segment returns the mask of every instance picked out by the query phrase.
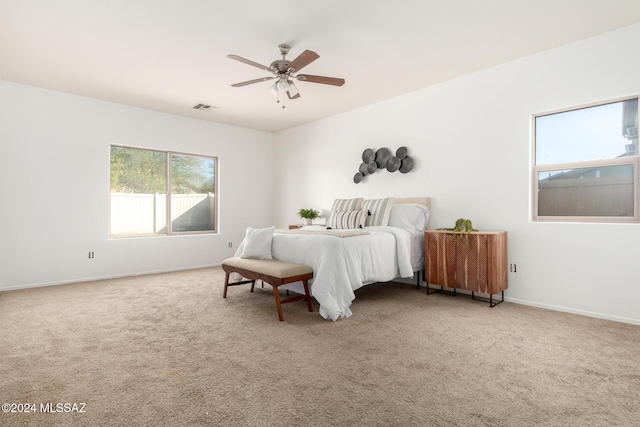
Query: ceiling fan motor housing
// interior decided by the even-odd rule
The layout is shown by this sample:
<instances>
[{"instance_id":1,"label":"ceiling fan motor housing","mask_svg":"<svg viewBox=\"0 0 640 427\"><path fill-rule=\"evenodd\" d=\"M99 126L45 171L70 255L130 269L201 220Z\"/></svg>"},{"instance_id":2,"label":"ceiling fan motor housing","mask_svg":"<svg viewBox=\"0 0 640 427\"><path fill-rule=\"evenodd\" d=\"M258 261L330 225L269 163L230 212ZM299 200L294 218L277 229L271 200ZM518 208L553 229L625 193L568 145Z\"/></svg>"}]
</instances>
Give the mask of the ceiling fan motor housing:
<instances>
[{"instance_id":1,"label":"ceiling fan motor housing","mask_svg":"<svg viewBox=\"0 0 640 427\"><path fill-rule=\"evenodd\" d=\"M276 60L271 63L270 67L274 72L279 73L286 73L289 68L289 63L290 65L291 61L282 59L283 60Z\"/></svg>"}]
</instances>

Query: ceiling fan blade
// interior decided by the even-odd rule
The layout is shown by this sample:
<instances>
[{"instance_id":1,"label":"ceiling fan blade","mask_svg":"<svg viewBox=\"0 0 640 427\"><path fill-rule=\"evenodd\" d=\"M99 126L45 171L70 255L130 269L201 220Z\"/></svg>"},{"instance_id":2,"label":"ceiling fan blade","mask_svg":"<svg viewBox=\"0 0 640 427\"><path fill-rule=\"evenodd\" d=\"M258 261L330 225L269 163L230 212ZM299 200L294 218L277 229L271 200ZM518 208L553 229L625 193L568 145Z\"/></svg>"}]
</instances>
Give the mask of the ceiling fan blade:
<instances>
[{"instance_id":1,"label":"ceiling fan blade","mask_svg":"<svg viewBox=\"0 0 640 427\"><path fill-rule=\"evenodd\" d=\"M300 70L307 65L319 58L318 54L310 50L306 50L302 53L289 64L288 69L293 69L295 73Z\"/></svg>"},{"instance_id":2,"label":"ceiling fan blade","mask_svg":"<svg viewBox=\"0 0 640 427\"><path fill-rule=\"evenodd\" d=\"M301 81L303 81L324 84L338 86L344 86L345 80L341 78L327 77L323 76L307 75L297 75L296 78Z\"/></svg>"},{"instance_id":3,"label":"ceiling fan blade","mask_svg":"<svg viewBox=\"0 0 640 427\"><path fill-rule=\"evenodd\" d=\"M252 84L267 81L273 79L277 77L265 77L261 78L248 81L238 83L230 85L233 87L240 87Z\"/></svg>"},{"instance_id":4,"label":"ceiling fan blade","mask_svg":"<svg viewBox=\"0 0 640 427\"><path fill-rule=\"evenodd\" d=\"M287 91L288 98L291 99L296 99L300 98L300 92L296 93L296 95L292 96L291 95L290 91Z\"/></svg>"},{"instance_id":5,"label":"ceiling fan blade","mask_svg":"<svg viewBox=\"0 0 640 427\"><path fill-rule=\"evenodd\" d=\"M264 65L255 62L241 57L236 55L227 55L228 58L233 59L238 61L267 71L272 72L272 70L268 67Z\"/></svg>"}]
</instances>

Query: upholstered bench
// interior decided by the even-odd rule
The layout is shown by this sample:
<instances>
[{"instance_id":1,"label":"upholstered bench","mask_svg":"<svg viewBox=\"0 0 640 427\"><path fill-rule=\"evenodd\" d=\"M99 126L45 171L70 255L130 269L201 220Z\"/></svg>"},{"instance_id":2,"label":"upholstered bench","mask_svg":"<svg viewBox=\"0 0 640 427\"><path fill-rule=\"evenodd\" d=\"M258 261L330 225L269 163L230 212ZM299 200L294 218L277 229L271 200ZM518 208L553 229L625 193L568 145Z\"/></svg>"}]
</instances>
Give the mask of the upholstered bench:
<instances>
[{"instance_id":1,"label":"upholstered bench","mask_svg":"<svg viewBox=\"0 0 640 427\"><path fill-rule=\"evenodd\" d=\"M249 259L237 257L233 257L225 260L222 264L223 269L226 273L223 298L226 298L228 286L233 286L251 283L251 292L254 292L255 280L261 280L271 285L273 290L277 310L280 322L284 320L281 304L306 299L309 311L312 312L313 310L309 289L308 280L313 279L313 270L306 266L284 262L277 260ZM302 281L304 286L305 295L301 295L288 298L284 300L280 300L278 288L281 285L295 282ZM235 272L247 279L236 282L229 283L230 274Z\"/></svg>"}]
</instances>

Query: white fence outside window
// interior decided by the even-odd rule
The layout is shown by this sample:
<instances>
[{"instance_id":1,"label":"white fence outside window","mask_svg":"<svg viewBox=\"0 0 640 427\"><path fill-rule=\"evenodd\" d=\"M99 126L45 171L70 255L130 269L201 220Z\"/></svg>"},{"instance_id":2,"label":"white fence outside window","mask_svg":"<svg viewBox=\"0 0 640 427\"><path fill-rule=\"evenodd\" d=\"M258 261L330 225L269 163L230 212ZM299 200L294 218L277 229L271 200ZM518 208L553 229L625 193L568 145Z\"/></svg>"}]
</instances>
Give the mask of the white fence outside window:
<instances>
[{"instance_id":1,"label":"white fence outside window","mask_svg":"<svg viewBox=\"0 0 640 427\"><path fill-rule=\"evenodd\" d=\"M166 194L111 193L111 214L110 235L114 237L159 234L166 234ZM204 231L213 230L215 203L214 194L175 194L171 196L171 223L173 232Z\"/></svg>"}]
</instances>

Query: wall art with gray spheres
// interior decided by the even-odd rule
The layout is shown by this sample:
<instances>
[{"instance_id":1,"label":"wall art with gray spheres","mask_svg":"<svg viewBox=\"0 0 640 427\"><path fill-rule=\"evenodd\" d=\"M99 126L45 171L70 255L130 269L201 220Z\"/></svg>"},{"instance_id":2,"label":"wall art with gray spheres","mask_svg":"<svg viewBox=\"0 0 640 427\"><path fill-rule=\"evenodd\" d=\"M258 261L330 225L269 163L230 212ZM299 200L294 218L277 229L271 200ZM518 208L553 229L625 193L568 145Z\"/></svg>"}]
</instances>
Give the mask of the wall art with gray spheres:
<instances>
[{"instance_id":1,"label":"wall art with gray spheres","mask_svg":"<svg viewBox=\"0 0 640 427\"><path fill-rule=\"evenodd\" d=\"M353 179L355 183L360 183L365 176L373 174L379 169L386 170L389 172L394 172L398 171L402 173L408 173L413 167L413 159L408 154L408 149L405 147L401 147L396 150L395 155L387 148L381 148L376 151L370 148L366 149L362 154L362 163L360 164L359 171L355 174Z\"/></svg>"}]
</instances>

